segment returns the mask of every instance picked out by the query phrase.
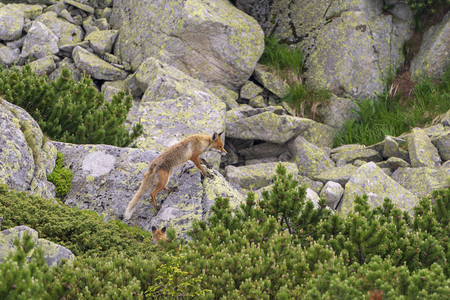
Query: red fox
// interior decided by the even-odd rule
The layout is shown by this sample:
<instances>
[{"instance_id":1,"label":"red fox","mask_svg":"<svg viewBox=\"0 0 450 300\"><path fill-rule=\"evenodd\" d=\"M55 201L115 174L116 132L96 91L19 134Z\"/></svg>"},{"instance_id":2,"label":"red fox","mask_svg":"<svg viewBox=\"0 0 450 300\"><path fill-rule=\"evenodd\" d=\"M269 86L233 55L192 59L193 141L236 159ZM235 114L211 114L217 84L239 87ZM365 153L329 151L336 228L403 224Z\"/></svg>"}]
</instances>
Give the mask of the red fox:
<instances>
[{"instance_id":1,"label":"red fox","mask_svg":"<svg viewBox=\"0 0 450 300\"><path fill-rule=\"evenodd\" d=\"M165 242L166 240L167 242L166 231L166 227L161 228L163 229L158 229L154 226L152 226L152 239L154 244L159 244L157 243L161 240Z\"/></svg>"},{"instance_id":2,"label":"red fox","mask_svg":"<svg viewBox=\"0 0 450 300\"><path fill-rule=\"evenodd\" d=\"M198 134L189 136L180 142L170 147L164 152L152 161L137 192L129 203L124 215L125 220L130 219L141 197L153 186L154 186L151 196L155 209L159 210L155 200L157 195L161 190L176 191L178 188L168 188L166 185L172 173L173 167L180 165L190 159L206 177L213 178L214 176L206 172L201 165L203 162L208 168L212 168L205 160L199 157L202 152L213 150L218 150L226 154L227 152L224 148L221 138L222 133L215 133L211 136Z\"/></svg>"}]
</instances>

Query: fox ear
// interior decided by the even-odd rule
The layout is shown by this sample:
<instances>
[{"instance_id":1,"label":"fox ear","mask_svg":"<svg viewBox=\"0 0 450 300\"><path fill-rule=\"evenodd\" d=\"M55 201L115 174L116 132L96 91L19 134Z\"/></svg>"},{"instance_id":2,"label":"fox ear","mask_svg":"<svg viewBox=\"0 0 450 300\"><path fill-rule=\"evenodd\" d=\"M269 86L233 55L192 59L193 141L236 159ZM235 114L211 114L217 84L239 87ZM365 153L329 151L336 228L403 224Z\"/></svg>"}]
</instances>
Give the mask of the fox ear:
<instances>
[{"instance_id":1,"label":"fox ear","mask_svg":"<svg viewBox=\"0 0 450 300\"><path fill-rule=\"evenodd\" d=\"M156 231L156 227L154 226L152 226L152 231Z\"/></svg>"},{"instance_id":2,"label":"fox ear","mask_svg":"<svg viewBox=\"0 0 450 300\"><path fill-rule=\"evenodd\" d=\"M222 132L218 133L219 138L224 132L225 131L220 131Z\"/></svg>"},{"instance_id":3,"label":"fox ear","mask_svg":"<svg viewBox=\"0 0 450 300\"><path fill-rule=\"evenodd\" d=\"M163 232L167 231L166 230L166 227L164 227L160 230Z\"/></svg>"},{"instance_id":4,"label":"fox ear","mask_svg":"<svg viewBox=\"0 0 450 300\"><path fill-rule=\"evenodd\" d=\"M217 132L214 132L213 137L212 135L212 140L215 141L219 138L219 134L218 136Z\"/></svg>"}]
</instances>

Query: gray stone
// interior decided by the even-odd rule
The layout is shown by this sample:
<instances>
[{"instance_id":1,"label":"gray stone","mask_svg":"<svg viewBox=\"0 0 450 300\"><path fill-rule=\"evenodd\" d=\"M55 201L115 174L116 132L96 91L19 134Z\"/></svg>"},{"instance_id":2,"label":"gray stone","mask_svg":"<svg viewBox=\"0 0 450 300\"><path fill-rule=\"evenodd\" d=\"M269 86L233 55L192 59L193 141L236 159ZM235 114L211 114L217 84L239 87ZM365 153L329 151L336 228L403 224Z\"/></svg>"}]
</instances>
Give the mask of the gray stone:
<instances>
[{"instance_id":1,"label":"gray stone","mask_svg":"<svg viewBox=\"0 0 450 300\"><path fill-rule=\"evenodd\" d=\"M447 132L433 139L432 140L433 145L435 146L443 162L444 161L450 160L450 131Z\"/></svg>"},{"instance_id":2,"label":"gray stone","mask_svg":"<svg viewBox=\"0 0 450 300\"><path fill-rule=\"evenodd\" d=\"M408 137L408 148L412 167L427 167L436 168L440 166L441 159L440 158L437 150L432 143L425 131L419 128L414 128L411 133Z\"/></svg>"},{"instance_id":3,"label":"gray stone","mask_svg":"<svg viewBox=\"0 0 450 300\"><path fill-rule=\"evenodd\" d=\"M266 143L261 143L241 150L240 149L239 154L244 155L246 160L266 157L277 157L286 152L287 150L285 145L278 144L265 142Z\"/></svg>"},{"instance_id":4,"label":"gray stone","mask_svg":"<svg viewBox=\"0 0 450 300\"><path fill-rule=\"evenodd\" d=\"M106 82L102 85L101 90L105 97L105 100L111 102L114 95L118 94L121 91L125 91L125 85L124 81L120 80L116 81L108 82Z\"/></svg>"},{"instance_id":5,"label":"gray stone","mask_svg":"<svg viewBox=\"0 0 450 300\"><path fill-rule=\"evenodd\" d=\"M324 185L324 183L319 181L315 181L307 177L299 175L297 178L299 185L301 185L311 189L318 194L319 194Z\"/></svg>"},{"instance_id":6,"label":"gray stone","mask_svg":"<svg viewBox=\"0 0 450 300\"><path fill-rule=\"evenodd\" d=\"M89 75L96 79L104 80L108 80L112 81L125 79L127 77L127 73L120 69L115 67L101 59L97 56L89 52L81 47L77 46L73 51L73 58L78 69L85 71Z\"/></svg>"},{"instance_id":7,"label":"gray stone","mask_svg":"<svg viewBox=\"0 0 450 300\"><path fill-rule=\"evenodd\" d=\"M261 65L257 65L254 72L254 76L255 80L259 82L262 85L268 90L278 97L283 98L288 92L289 87L287 83L271 72L267 71L265 67Z\"/></svg>"},{"instance_id":8,"label":"gray stone","mask_svg":"<svg viewBox=\"0 0 450 300\"><path fill-rule=\"evenodd\" d=\"M254 19L240 11L231 3L227 0L205 1L201 0L187 1L174 1L167 5L161 5L161 1L144 1L137 4L126 0L115 0L111 20L112 28L119 30L119 34L114 53L132 66L132 70L136 70L147 57L152 56L207 84L208 88L219 84L236 91L247 81L264 49L264 35L260 27ZM148 29L143 32L142 28Z\"/></svg>"},{"instance_id":9,"label":"gray stone","mask_svg":"<svg viewBox=\"0 0 450 300\"><path fill-rule=\"evenodd\" d=\"M327 170L317 175L313 176L313 179L325 183L329 181L333 181L338 183L344 186L350 178L356 171L358 167L348 164L347 165L335 167Z\"/></svg>"},{"instance_id":10,"label":"gray stone","mask_svg":"<svg viewBox=\"0 0 450 300\"><path fill-rule=\"evenodd\" d=\"M48 266L52 267L60 264L63 259L73 261L75 257L70 250L64 247L44 239L38 237L38 233L33 229L29 227L25 226L18 226L0 232L0 263L12 252L14 252L16 248L14 242L18 237L21 241L26 233L32 237L32 240L35 244L33 248L28 255L28 259L32 255L36 248L41 248L44 253L44 257Z\"/></svg>"},{"instance_id":11,"label":"gray stone","mask_svg":"<svg viewBox=\"0 0 450 300\"><path fill-rule=\"evenodd\" d=\"M318 146L331 146L333 138L333 133L327 125L321 124L309 119L285 115L279 115L268 111L245 118L234 120L233 112L227 114L227 134L229 137L243 139L256 139L279 144L284 143L296 136L300 135L304 137L310 142Z\"/></svg>"},{"instance_id":12,"label":"gray stone","mask_svg":"<svg viewBox=\"0 0 450 300\"><path fill-rule=\"evenodd\" d=\"M345 192L342 201L338 208L340 212L346 214L354 210L354 200L356 196L361 196L364 194L372 193L377 196L369 198L369 205L372 207L382 206L384 198L389 198L395 206L412 214L414 206L418 204L419 200L415 195L403 187L387 175L378 167L372 161L360 167L350 178L345 187Z\"/></svg>"},{"instance_id":13,"label":"gray stone","mask_svg":"<svg viewBox=\"0 0 450 300\"><path fill-rule=\"evenodd\" d=\"M328 153L324 150L308 142L305 138L299 136L294 139L288 143L288 148L290 152L293 162L297 164L300 174L309 177L319 174L324 171L331 168L335 167L334 162L330 158Z\"/></svg>"},{"instance_id":14,"label":"gray stone","mask_svg":"<svg viewBox=\"0 0 450 300\"><path fill-rule=\"evenodd\" d=\"M251 99L259 95L263 90L261 87L250 81L247 81L242 87L240 90L240 97L243 99Z\"/></svg>"},{"instance_id":15,"label":"gray stone","mask_svg":"<svg viewBox=\"0 0 450 300\"><path fill-rule=\"evenodd\" d=\"M215 132L222 132L225 128L225 104L219 99L201 82L166 64L149 57L140 67L135 75L137 83L145 93L137 106L133 107L128 116L128 121L133 124L141 121L144 127L144 132L136 143L139 148L161 150L189 135L201 133L211 135ZM210 163L218 165L220 161L220 154L211 152L206 155L207 159L211 159Z\"/></svg>"},{"instance_id":16,"label":"gray stone","mask_svg":"<svg viewBox=\"0 0 450 300\"><path fill-rule=\"evenodd\" d=\"M58 43L58 37L45 25L39 21L35 21L25 37L22 52L22 56L26 57L30 56L37 59L43 58L49 54L55 54L59 52Z\"/></svg>"},{"instance_id":17,"label":"gray stone","mask_svg":"<svg viewBox=\"0 0 450 300\"><path fill-rule=\"evenodd\" d=\"M443 73L450 64L450 12L448 12L441 23L432 27L424 34L422 43L418 54L413 59L411 63L411 77L418 80L423 76L428 76L434 78L441 78Z\"/></svg>"},{"instance_id":18,"label":"gray stone","mask_svg":"<svg viewBox=\"0 0 450 300\"><path fill-rule=\"evenodd\" d=\"M158 155L159 151L117 147L105 145L78 145L55 142L56 147L65 155L65 162L70 168L74 175L71 189L64 200L67 205L73 206L94 211L104 216L105 220L113 220L121 218L125 209L139 187L151 161ZM218 172L213 170L208 170L216 176L212 179L202 178L201 173L192 162L188 162L174 169L168 187L178 186L178 192L168 192L164 191L158 194L156 200L161 207L159 211L155 210L148 192L140 201L133 216L127 223L150 231L153 224L160 224L174 228L179 237L187 237L186 233L192 228L192 221L202 220L205 215L209 214L209 208L217 196L229 197L233 207L238 205L243 199L242 195L230 186Z\"/></svg>"},{"instance_id":19,"label":"gray stone","mask_svg":"<svg viewBox=\"0 0 450 300\"><path fill-rule=\"evenodd\" d=\"M99 29L95 23L95 20L93 16L90 16L83 20L82 25L87 36L88 35L94 31L98 31Z\"/></svg>"},{"instance_id":20,"label":"gray stone","mask_svg":"<svg viewBox=\"0 0 450 300\"><path fill-rule=\"evenodd\" d=\"M239 107L237 100L239 97L238 93L229 89L225 88L224 86L218 85L219 86L211 87L210 89L217 97L223 101L226 105L227 110L233 109Z\"/></svg>"},{"instance_id":21,"label":"gray stone","mask_svg":"<svg viewBox=\"0 0 450 300\"><path fill-rule=\"evenodd\" d=\"M249 101L249 105L255 108L262 108L267 106L267 105L263 96L258 96L254 98L253 98Z\"/></svg>"},{"instance_id":22,"label":"gray stone","mask_svg":"<svg viewBox=\"0 0 450 300\"><path fill-rule=\"evenodd\" d=\"M295 164L286 162L281 162L277 163L266 163L244 166L238 167L232 166L228 166L225 168L227 181L231 183L234 187L240 190L245 191L257 190L271 184L277 168L280 164L286 168L287 174L291 174L297 176L298 172L298 168Z\"/></svg>"},{"instance_id":23,"label":"gray stone","mask_svg":"<svg viewBox=\"0 0 450 300\"><path fill-rule=\"evenodd\" d=\"M392 175L392 179L399 183L405 188L421 199L425 197L430 197L433 191L437 189L450 188L450 168L439 168L439 169L424 167L420 167L418 168L398 168Z\"/></svg>"},{"instance_id":24,"label":"gray stone","mask_svg":"<svg viewBox=\"0 0 450 300\"><path fill-rule=\"evenodd\" d=\"M381 161L382 159L381 155L376 151L371 149L363 148L365 149L358 149L331 154L331 159L336 162L341 161L345 163L352 163L356 160L372 161L377 162Z\"/></svg>"},{"instance_id":25,"label":"gray stone","mask_svg":"<svg viewBox=\"0 0 450 300\"><path fill-rule=\"evenodd\" d=\"M24 12L20 8L20 7L14 4L11 4L0 7L0 41L11 41L20 38L24 25Z\"/></svg>"},{"instance_id":26,"label":"gray stone","mask_svg":"<svg viewBox=\"0 0 450 300\"><path fill-rule=\"evenodd\" d=\"M42 76L43 75L47 75L54 71L56 69L56 65L53 56L46 56L30 63L31 70L38 75Z\"/></svg>"},{"instance_id":27,"label":"gray stone","mask_svg":"<svg viewBox=\"0 0 450 300\"><path fill-rule=\"evenodd\" d=\"M357 118L357 114L352 110L357 108L356 104L352 101L348 99L339 97L333 95L322 107L319 112L323 117L323 123L330 126L340 129L344 127L346 120L355 119Z\"/></svg>"},{"instance_id":28,"label":"gray stone","mask_svg":"<svg viewBox=\"0 0 450 300\"><path fill-rule=\"evenodd\" d=\"M95 10L92 6L85 4L72 0L64 0L64 2L77 8L83 11L84 11L89 14L94 14Z\"/></svg>"},{"instance_id":29,"label":"gray stone","mask_svg":"<svg viewBox=\"0 0 450 300\"><path fill-rule=\"evenodd\" d=\"M19 56L20 50L16 49L16 50L11 49L11 48L0 43L0 66L6 67L11 65L17 60L18 56Z\"/></svg>"},{"instance_id":30,"label":"gray stone","mask_svg":"<svg viewBox=\"0 0 450 300\"><path fill-rule=\"evenodd\" d=\"M406 161L409 161L409 155L408 151L400 147L398 143L399 139L394 137L386 136L384 142L382 153L382 156L385 158L397 157ZM402 141L402 145L406 145L406 141Z\"/></svg>"},{"instance_id":31,"label":"gray stone","mask_svg":"<svg viewBox=\"0 0 450 300\"><path fill-rule=\"evenodd\" d=\"M68 58L64 58L63 60L57 63L57 67L55 71L52 72L49 76L50 80L55 80L61 75L63 67L69 69L74 80L79 81L82 77L82 76L81 72L77 69L73 60L74 59Z\"/></svg>"},{"instance_id":32,"label":"gray stone","mask_svg":"<svg viewBox=\"0 0 450 300\"><path fill-rule=\"evenodd\" d=\"M11 187L19 191L26 191L36 195L48 198L54 197L54 185L47 181L47 175L54 170L56 155L56 150L50 142L45 142L44 136L39 126L26 111L0 98L0 144L2 147L0 153L0 183L6 184Z\"/></svg>"},{"instance_id":33,"label":"gray stone","mask_svg":"<svg viewBox=\"0 0 450 300\"><path fill-rule=\"evenodd\" d=\"M396 157L390 157L386 162L391 171L395 171L397 168L404 167L410 167L410 164L406 161L400 158Z\"/></svg>"},{"instance_id":34,"label":"gray stone","mask_svg":"<svg viewBox=\"0 0 450 300\"><path fill-rule=\"evenodd\" d=\"M88 40L93 48L95 53L99 55L103 55L105 53L110 53L117 37L118 31L116 30L106 30L102 31L94 31L85 37L85 40Z\"/></svg>"},{"instance_id":35,"label":"gray stone","mask_svg":"<svg viewBox=\"0 0 450 300\"><path fill-rule=\"evenodd\" d=\"M59 18L57 16L55 12L50 11L41 15L36 19L46 25L59 39L58 46L72 43L76 43L82 41L84 37L83 31L80 26L77 26Z\"/></svg>"},{"instance_id":36,"label":"gray stone","mask_svg":"<svg viewBox=\"0 0 450 300\"><path fill-rule=\"evenodd\" d=\"M344 189L339 183L331 181L328 181L325 185L320 192L320 197L325 198L327 202L327 204L330 208L335 209L339 203L344 193Z\"/></svg>"}]
</instances>

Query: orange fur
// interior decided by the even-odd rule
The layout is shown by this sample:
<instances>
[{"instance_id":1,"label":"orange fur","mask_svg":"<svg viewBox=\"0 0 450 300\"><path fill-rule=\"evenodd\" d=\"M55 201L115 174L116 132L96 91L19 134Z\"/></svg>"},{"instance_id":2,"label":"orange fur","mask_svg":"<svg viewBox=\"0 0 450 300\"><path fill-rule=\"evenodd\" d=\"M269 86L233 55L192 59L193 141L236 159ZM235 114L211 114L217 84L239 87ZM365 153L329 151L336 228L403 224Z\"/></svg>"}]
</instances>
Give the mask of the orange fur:
<instances>
[{"instance_id":1,"label":"orange fur","mask_svg":"<svg viewBox=\"0 0 450 300\"><path fill-rule=\"evenodd\" d=\"M180 142L170 147L164 152L152 161L137 192L129 203L124 214L124 219L130 219L140 199L150 188L154 186L151 196L155 209L160 210L156 203L156 195L162 190L174 191L174 189L168 188L166 186L172 173L173 168L189 160L191 160L202 173L205 177L213 178L214 176L206 172L201 165L202 163L209 167L205 160L199 157L204 151L217 150L226 154L220 135L223 133L215 133L211 136L198 134L189 136Z\"/></svg>"}]
</instances>

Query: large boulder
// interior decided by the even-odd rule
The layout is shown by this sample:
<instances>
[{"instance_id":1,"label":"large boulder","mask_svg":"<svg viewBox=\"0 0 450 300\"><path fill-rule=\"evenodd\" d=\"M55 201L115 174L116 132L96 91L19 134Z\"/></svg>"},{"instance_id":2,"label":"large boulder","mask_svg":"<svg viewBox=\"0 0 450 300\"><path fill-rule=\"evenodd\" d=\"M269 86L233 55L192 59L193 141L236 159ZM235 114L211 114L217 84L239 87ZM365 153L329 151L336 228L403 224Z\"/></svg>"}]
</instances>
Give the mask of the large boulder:
<instances>
[{"instance_id":1,"label":"large boulder","mask_svg":"<svg viewBox=\"0 0 450 300\"><path fill-rule=\"evenodd\" d=\"M56 147L65 155L65 164L70 168L74 175L70 192L63 199L65 204L91 210L103 215L106 220L118 219L122 218L124 211L141 184L143 177L150 163L160 152L133 148L123 148L105 145L77 145L55 142ZM138 226L148 231L154 226L168 226L174 228L180 235L185 237L193 221L203 219L209 212L209 208L217 196L229 197L235 207L243 200L241 195L226 182L223 177L216 171L208 170L216 175L213 179L204 178L191 161L175 169L168 184L169 187L177 186L179 191L170 193L166 191L159 193L156 200L161 209L156 211L149 195L150 191L143 196L128 224Z\"/></svg>"},{"instance_id":2,"label":"large boulder","mask_svg":"<svg viewBox=\"0 0 450 300\"><path fill-rule=\"evenodd\" d=\"M1 147L0 156L0 182L20 191L28 191L36 195L49 198L54 196L54 185L47 181L47 175L53 171L56 158L56 148L49 142L47 142L39 126L29 114L21 108L10 103L0 98L0 143Z\"/></svg>"},{"instance_id":3,"label":"large boulder","mask_svg":"<svg viewBox=\"0 0 450 300\"><path fill-rule=\"evenodd\" d=\"M280 115L271 111L265 111L261 113L254 114L253 110L247 111L243 111L237 107L238 114L234 110L227 112L227 134L229 137L249 140L260 140L280 144L284 143L299 135L303 137L310 142L318 146L325 147L331 146L333 140L334 134L333 130L327 125L321 124L309 119L286 115Z\"/></svg>"},{"instance_id":4,"label":"large boulder","mask_svg":"<svg viewBox=\"0 0 450 300\"><path fill-rule=\"evenodd\" d=\"M36 20L44 24L59 38L58 45L59 46L72 43L76 43L82 41L84 37L84 32L81 27L73 24L62 19L58 17L56 13L52 11L49 11L39 16Z\"/></svg>"},{"instance_id":5,"label":"large boulder","mask_svg":"<svg viewBox=\"0 0 450 300\"><path fill-rule=\"evenodd\" d=\"M399 168L391 175L392 179L399 183L405 188L415 194L418 198L429 197L431 196L433 191L438 189L449 188L450 186L450 168L439 168L439 169L424 167L417 168Z\"/></svg>"},{"instance_id":6,"label":"large boulder","mask_svg":"<svg viewBox=\"0 0 450 300\"><path fill-rule=\"evenodd\" d=\"M369 204L373 207L377 207L382 205L385 198L389 198L393 202L395 206L412 214L414 206L418 204L419 198L392 179L380 168L372 161L361 166L350 178L345 187L345 193L338 208L340 212L345 214L354 210L354 201L356 196L370 195L369 200Z\"/></svg>"},{"instance_id":7,"label":"large boulder","mask_svg":"<svg viewBox=\"0 0 450 300\"><path fill-rule=\"evenodd\" d=\"M30 56L35 59L39 59L44 57L49 54L55 54L59 52L58 44L59 38L44 24L38 21L34 21L32 25L24 39L23 49L22 50L22 56L26 57Z\"/></svg>"},{"instance_id":8,"label":"large boulder","mask_svg":"<svg viewBox=\"0 0 450 300\"><path fill-rule=\"evenodd\" d=\"M128 121L132 123L142 122L144 130L143 134L136 143L139 148L148 149L163 150L174 143L179 141L188 135L202 133L211 135L215 132L222 132L225 128L225 113L226 105L209 90L202 82L191 77L176 69L153 58L148 58L141 66L135 74L137 83L144 93L140 102L133 108L128 117ZM213 164L218 165L221 155L211 152L207 157L213 159Z\"/></svg>"},{"instance_id":9,"label":"large boulder","mask_svg":"<svg viewBox=\"0 0 450 300\"><path fill-rule=\"evenodd\" d=\"M434 78L441 78L443 73L450 64L450 12L448 12L441 23L430 28L424 35L422 43L418 54L413 59L411 63L411 72L412 78L419 80L422 76L426 76Z\"/></svg>"},{"instance_id":10,"label":"large boulder","mask_svg":"<svg viewBox=\"0 0 450 300\"><path fill-rule=\"evenodd\" d=\"M24 25L24 13L18 5L11 4L1 7L0 8L0 40L7 41L11 41L20 38Z\"/></svg>"},{"instance_id":11,"label":"large boulder","mask_svg":"<svg viewBox=\"0 0 450 300\"><path fill-rule=\"evenodd\" d=\"M0 264L11 252L15 251L16 247L13 242L18 238L22 240L25 233L31 236L32 240L35 244L34 248L29 254L30 257L36 248L40 247L43 251L45 260L48 266L54 266L59 265L62 260L65 259L70 261L74 260L75 257L70 250L64 247L44 239L38 237L38 233L33 229L26 226L18 226L0 232Z\"/></svg>"},{"instance_id":12,"label":"large boulder","mask_svg":"<svg viewBox=\"0 0 450 300\"><path fill-rule=\"evenodd\" d=\"M254 19L238 10L227 0L179 0L168 3L162 3L156 0L135 2L124 0L115 0L111 22L113 29L119 30L119 34L114 51L123 61L131 64L132 69L136 70L147 57L153 56L204 82L211 86L219 84L236 91L250 76L264 48L263 33L260 27Z\"/></svg>"},{"instance_id":13,"label":"large boulder","mask_svg":"<svg viewBox=\"0 0 450 300\"><path fill-rule=\"evenodd\" d=\"M298 167L293 163L283 162L277 163L263 163L245 166L238 167L232 166L228 166L225 168L226 174L226 179L235 187L245 192L248 191L255 191L271 184L273 180L273 176L276 174L276 170L279 164L280 164L286 168L288 174L292 174L296 178L298 174Z\"/></svg>"},{"instance_id":14,"label":"large boulder","mask_svg":"<svg viewBox=\"0 0 450 300\"><path fill-rule=\"evenodd\" d=\"M418 128L414 128L409 136L407 140L410 159L412 167L416 168L419 167L427 167L436 168L440 166L441 160L438 151L432 143L431 140L423 129Z\"/></svg>"},{"instance_id":15,"label":"large boulder","mask_svg":"<svg viewBox=\"0 0 450 300\"><path fill-rule=\"evenodd\" d=\"M387 11L383 11L384 2L379 0L334 1L314 0L288 0L272 1L236 0L237 6L255 18L260 24L267 36L273 35L292 44L299 44L305 52L307 72L305 74L305 83L312 88L326 88L338 96L346 96L362 98L373 97L384 89L384 79L392 67L398 66L403 59L402 54L403 43L412 35L412 13L405 1L397 1L388 5Z\"/></svg>"},{"instance_id":16,"label":"large boulder","mask_svg":"<svg viewBox=\"0 0 450 300\"><path fill-rule=\"evenodd\" d=\"M299 173L306 176L311 177L320 173L328 169L335 167L334 162L330 159L329 154L324 150L308 142L305 138L299 136L289 142L288 147L290 151L292 159L297 165L299 169Z\"/></svg>"}]
</instances>

